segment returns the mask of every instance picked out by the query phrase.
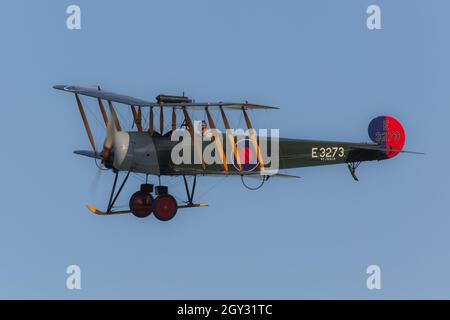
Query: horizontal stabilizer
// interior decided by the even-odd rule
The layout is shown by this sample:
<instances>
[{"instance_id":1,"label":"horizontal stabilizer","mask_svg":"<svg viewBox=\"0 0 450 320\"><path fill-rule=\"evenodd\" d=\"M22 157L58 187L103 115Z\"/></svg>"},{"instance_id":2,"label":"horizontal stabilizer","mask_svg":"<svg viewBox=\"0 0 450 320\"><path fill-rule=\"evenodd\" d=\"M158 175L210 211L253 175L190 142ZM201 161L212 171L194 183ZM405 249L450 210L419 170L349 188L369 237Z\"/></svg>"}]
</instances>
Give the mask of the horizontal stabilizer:
<instances>
[{"instance_id":1,"label":"horizontal stabilizer","mask_svg":"<svg viewBox=\"0 0 450 320\"><path fill-rule=\"evenodd\" d=\"M425 153L420 152L403 150L390 149L381 147L382 146L374 145L370 145L364 146L360 145L358 146L350 149L357 150L371 150L383 152L398 153L402 153L419 154L423 155Z\"/></svg>"}]
</instances>

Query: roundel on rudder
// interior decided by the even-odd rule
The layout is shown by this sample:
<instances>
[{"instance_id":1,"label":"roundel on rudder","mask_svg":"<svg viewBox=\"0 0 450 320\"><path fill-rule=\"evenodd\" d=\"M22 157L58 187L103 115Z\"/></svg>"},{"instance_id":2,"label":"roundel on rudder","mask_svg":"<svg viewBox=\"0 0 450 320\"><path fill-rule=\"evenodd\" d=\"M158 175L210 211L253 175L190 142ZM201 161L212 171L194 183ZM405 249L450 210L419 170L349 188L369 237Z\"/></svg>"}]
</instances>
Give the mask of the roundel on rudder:
<instances>
[{"instance_id":1,"label":"roundel on rudder","mask_svg":"<svg viewBox=\"0 0 450 320\"><path fill-rule=\"evenodd\" d=\"M368 132L369 136L373 142L377 144L384 149L386 149L385 153L388 158L392 158L396 156L402 149L405 143L405 133L403 128L399 121L392 117L388 116L379 116L371 121L368 128Z\"/></svg>"}]
</instances>

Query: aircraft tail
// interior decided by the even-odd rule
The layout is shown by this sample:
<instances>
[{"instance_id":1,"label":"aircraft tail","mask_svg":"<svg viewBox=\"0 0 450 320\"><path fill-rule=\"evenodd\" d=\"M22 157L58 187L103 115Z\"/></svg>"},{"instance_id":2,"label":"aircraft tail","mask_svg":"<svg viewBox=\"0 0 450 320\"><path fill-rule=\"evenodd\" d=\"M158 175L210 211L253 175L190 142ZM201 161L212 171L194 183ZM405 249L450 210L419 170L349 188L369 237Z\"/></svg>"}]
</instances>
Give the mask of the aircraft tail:
<instances>
[{"instance_id":1,"label":"aircraft tail","mask_svg":"<svg viewBox=\"0 0 450 320\"><path fill-rule=\"evenodd\" d=\"M378 144L379 148L384 150L387 158L392 158L399 154L402 150L405 143L405 132L402 126L399 121L392 117L388 116L379 116L371 121L368 128L368 132L369 136L374 143Z\"/></svg>"}]
</instances>

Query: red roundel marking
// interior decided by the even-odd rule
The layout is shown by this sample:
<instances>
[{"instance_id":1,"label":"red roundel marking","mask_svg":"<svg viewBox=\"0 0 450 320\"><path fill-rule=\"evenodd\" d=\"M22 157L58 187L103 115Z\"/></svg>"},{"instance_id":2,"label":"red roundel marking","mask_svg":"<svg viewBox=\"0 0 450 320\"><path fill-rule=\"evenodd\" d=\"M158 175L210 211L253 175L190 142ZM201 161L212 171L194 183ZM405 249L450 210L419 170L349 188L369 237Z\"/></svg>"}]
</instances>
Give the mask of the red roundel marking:
<instances>
[{"instance_id":1,"label":"red roundel marking","mask_svg":"<svg viewBox=\"0 0 450 320\"><path fill-rule=\"evenodd\" d=\"M248 139L243 139L239 141L238 141L236 145L238 152L239 157L241 164L242 169L244 172L248 172L252 171L257 168L258 164L256 153L254 149L250 140ZM235 158L234 159L234 163L233 163L236 170L239 170L239 167Z\"/></svg>"},{"instance_id":2,"label":"red roundel marking","mask_svg":"<svg viewBox=\"0 0 450 320\"><path fill-rule=\"evenodd\" d=\"M369 126L368 131L370 138L382 148L386 149L385 154L387 158L392 158L396 156L403 147L405 143L405 133L403 128L399 122L395 118L387 116L381 116L372 120Z\"/></svg>"},{"instance_id":3,"label":"red roundel marking","mask_svg":"<svg viewBox=\"0 0 450 320\"><path fill-rule=\"evenodd\" d=\"M405 143L405 134L404 130L402 126L396 119L392 117L386 116L385 120L386 130L386 149L391 150L402 150ZM396 156L399 152L391 151L387 151L386 154L388 158L392 158Z\"/></svg>"},{"instance_id":4,"label":"red roundel marking","mask_svg":"<svg viewBox=\"0 0 450 320\"><path fill-rule=\"evenodd\" d=\"M249 147L246 146L240 150L239 151L239 156L242 164L249 164L252 162L253 158L253 154Z\"/></svg>"}]
</instances>

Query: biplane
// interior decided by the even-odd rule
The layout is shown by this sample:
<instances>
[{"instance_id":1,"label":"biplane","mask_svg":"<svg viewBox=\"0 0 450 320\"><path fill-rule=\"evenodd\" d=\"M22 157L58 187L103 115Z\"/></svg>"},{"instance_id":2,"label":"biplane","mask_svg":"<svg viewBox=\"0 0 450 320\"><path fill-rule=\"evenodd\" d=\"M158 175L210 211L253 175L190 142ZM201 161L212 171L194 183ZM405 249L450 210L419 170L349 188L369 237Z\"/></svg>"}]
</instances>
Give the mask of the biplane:
<instances>
[{"instance_id":1,"label":"biplane","mask_svg":"<svg viewBox=\"0 0 450 320\"><path fill-rule=\"evenodd\" d=\"M144 218L153 213L156 218L162 221L172 220L179 209L207 206L194 201L197 176L235 176L240 177L244 185L250 189L256 189L271 178L300 178L278 171L283 169L338 164L346 164L353 179L357 181L356 169L362 162L369 161L390 159L402 152L416 153L402 150L405 143L405 132L400 123L392 117L386 116L377 117L370 122L368 130L372 143L358 143L335 141L324 141L276 138L276 170L268 163L274 161L275 146L269 146L263 155L262 149L263 139L267 143L267 138L257 134L248 114L248 110L271 110L279 108L245 102L216 102L200 103L184 96L158 95L155 101L148 101L102 90L100 87L95 88L61 85L56 85L54 88L74 95L92 150L76 150L75 154L95 159L106 169L110 169L114 174L114 180L106 211L101 211L88 204L88 209L95 214L102 215L125 214L130 213L139 218ZM106 137L101 151L98 150L80 96L95 98L106 129ZM129 198L129 210L117 210L115 204L131 173L146 175L145 183ZM174 133L182 131L189 134L190 139L183 139L192 150L191 159L197 157L197 161L176 163L173 158L173 151L181 142L173 139ZM167 186L161 184L161 176L177 176L183 178L187 200L180 204L170 193ZM242 112L246 126L246 131L242 138L234 134L227 116L230 111ZM132 127L128 130L124 130L117 114L117 108L114 104L124 105L132 115ZM190 114L194 111L201 111L207 118L197 128ZM214 162L207 162L202 151L212 145ZM250 187L244 182L244 178L258 178L262 182L256 187ZM170 130L165 131L165 110L171 112ZM220 116L225 130L224 134L218 130L216 120ZM158 177L158 185L148 183L148 175ZM155 110L159 111L159 129L155 125ZM120 171L124 173L124 177L116 192ZM183 122L178 126L177 118L181 113ZM186 177L193 177L191 186ZM148 119L146 127L143 120L144 115ZM268 153L273 154L268 162Z\"/></svg>"}]
</instances>

